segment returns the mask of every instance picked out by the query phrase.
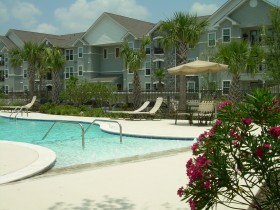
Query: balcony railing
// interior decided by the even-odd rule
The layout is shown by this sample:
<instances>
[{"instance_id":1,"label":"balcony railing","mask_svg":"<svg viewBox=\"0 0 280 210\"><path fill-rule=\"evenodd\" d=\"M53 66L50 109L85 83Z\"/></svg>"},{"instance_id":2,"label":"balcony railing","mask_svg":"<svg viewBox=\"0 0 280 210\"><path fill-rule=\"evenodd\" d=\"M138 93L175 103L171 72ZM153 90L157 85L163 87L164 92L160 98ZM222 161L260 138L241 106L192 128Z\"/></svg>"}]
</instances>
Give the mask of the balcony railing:
<instances>
[{"instance_id":1,"label":"balcony railing","mask_svg":"<svg viewBox=\"0 0 280 210\"><path fill-rule=\"evenodd\" d=\"M154 54L164 54L164 52L163 48L159 48L155 47L154 50Z\"/></svg>"}]
</instances>

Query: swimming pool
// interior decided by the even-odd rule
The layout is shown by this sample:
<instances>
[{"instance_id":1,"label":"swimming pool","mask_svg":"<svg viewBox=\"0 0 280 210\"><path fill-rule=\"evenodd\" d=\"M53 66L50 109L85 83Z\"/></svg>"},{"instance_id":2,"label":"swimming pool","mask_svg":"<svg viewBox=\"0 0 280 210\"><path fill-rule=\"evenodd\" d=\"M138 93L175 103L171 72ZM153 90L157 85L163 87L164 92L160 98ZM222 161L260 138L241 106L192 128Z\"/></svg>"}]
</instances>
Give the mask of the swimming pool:
<instances>
[{"instance_id":1,"label":"swimming pool","mask_svg":"<svg viewBox=\"0 0 280 210\"><path fill-rule=\"evenodd\" d=\"M43 141L42 139L52 125L54 121L35 120L23 120L19 119L15 121L4 117L0 117L0 126L1 130L0 135L0 139L3 140L23 142L40 145L48 148L52 150L56 153L57 157L55 168L59 168L90 163L95 163L101 161L146 154L191 146L195 142L191 139L178 140L174 139L161 139L126 136L124 135L122 139L122 144L120 144L120 136L102 131L98 125L92 125L85 135L85 149L82 148L81 128L77 125L73 124L57 123L45 139ZM85 129L91 124L88 123L81 123Z\"/></svg>"}]
</instances>

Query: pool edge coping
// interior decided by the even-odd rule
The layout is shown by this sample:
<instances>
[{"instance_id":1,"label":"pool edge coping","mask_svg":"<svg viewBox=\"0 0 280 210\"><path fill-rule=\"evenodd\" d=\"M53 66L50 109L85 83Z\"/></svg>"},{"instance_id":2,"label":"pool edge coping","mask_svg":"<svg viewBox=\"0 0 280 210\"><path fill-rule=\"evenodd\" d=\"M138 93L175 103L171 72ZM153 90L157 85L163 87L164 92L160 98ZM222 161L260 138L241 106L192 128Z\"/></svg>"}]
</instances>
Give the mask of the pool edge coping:
<instances>
[{"instance_id":1,"label":"pool edge coping","mask_svg":"<svg viewBox=\"0 0 280 210\"><path fill-rule=\"evenodd\" d=\"M3 140L0 140L0 144L2 143L6 144L15 145L23 147L25 147L34 151L38 154L38 158L28 165L27 166L20 169L4 175L0 176L0 185L12 182L17 181L31 177L35 175L37 175L51 168L54 164L56 160L56 156L55 152L47 148L38 145L20 142L15 142Z\"/></svg>"}]
</instances>

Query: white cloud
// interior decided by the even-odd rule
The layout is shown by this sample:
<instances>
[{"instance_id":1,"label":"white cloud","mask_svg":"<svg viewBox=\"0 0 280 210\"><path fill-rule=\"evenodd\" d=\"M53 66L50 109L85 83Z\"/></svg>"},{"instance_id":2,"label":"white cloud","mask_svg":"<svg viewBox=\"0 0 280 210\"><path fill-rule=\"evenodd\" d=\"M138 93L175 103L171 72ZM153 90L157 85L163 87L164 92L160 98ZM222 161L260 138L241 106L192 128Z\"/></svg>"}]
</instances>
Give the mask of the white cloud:
<instances>
[{"instance_id":1,"label":"white cloud","mask_svg":"<svg viewBox=\"0 0 280 210\"><path fill-rule=\"evenodd\" d=\"M34 29L32 31L43 33L52 34L57 34L58 30L59 29L54 26L50 24L44 23L40 23L42 24L38 24L38 26Z\"/></svg>"},{"instance_id":2,"label":"white cloud","mask_svg":"<svg viewBox=\"0 0 280 210\"><path fill-rule=\"evenodd\" d=\"M1 2L0 3L0 23L3 23L9 20L8 10L6 6Z\"/></svg>"},{"instance_id":3,"label":"white cloud","mask_svg":"<svg viewBox=\"0 0 280 210\"><path fill-rule=\"evenodd\" d=\"M34 4L23 2L17 2L14 6L11 11L13 17L19 21L25 26L29 26L28 27L32 26L37 23L36 15L37 16L38 16L42 14L40 10L33 5Z\"/></svg>"},{"instance_id":4,"label":"white cloud","mask_svg":"<svg viewBox=\"0 0 280 210\"><path fill-rule=\"evenodd\" d=\"M76 32L83 31L87 30L98 17L104 12L109 12L134 18L145 19L148 15L148 10L144 7L137 4L135 0L76 0L73 4L66 8L59 8L55 10L55 16L60 23L66 31L63 33L70 32Z\"/></svg>"},{"instance_id":5,"label":"white cloud","mask_svg":"<svg viewBox=\"0 0 280 210\"><path fill-rule=\"evenodd\" d=\"M219 7L215 4L205 4L197 2L193 4L191 8L190 13L196 14L200 16L205 15L210 15L214 13Z\"/></svg>"}]
</instances>

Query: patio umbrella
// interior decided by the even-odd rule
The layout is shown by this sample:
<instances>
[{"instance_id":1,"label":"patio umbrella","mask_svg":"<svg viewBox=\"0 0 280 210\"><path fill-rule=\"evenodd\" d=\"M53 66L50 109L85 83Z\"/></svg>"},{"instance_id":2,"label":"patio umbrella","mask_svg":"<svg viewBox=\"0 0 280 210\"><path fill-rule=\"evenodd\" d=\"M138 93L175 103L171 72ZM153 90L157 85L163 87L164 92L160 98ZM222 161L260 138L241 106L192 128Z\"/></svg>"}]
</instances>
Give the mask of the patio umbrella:
<instances>
[{"instance_id":1,"label":"patio umbrella","mask_svg":"<svg viewBox=\"0 0 280 210\"><path fill-rule=\"evenodd\" d=\"M170 74L179 75L180 75L181 78L184 75L190 75L203 73L216 72L222 71L228 68L228 65L221 64L207 61L202 61L197 59L195 61L177 66L172 68L169 68L168 71ZM185 110L186 96L186 94L181 94L184 92L184 88L182 84L180 84L179 104L179 108L182 110Z\"/></svg>"},{"instance_id":2,"label":"patio umbrella","mask_svg":"<svg viewBox=\"0 0 280 210\"><path fill-rule=\"evenodd\" d=\"M196 74L213 72L217 72L222 71L228 68L228 65L221 64L213 62L199 60L195 60L195 61L177 66L175 67L169 68L168 71L170 74L181 75L187 75Z\"/></svg>"}]
</instances>

